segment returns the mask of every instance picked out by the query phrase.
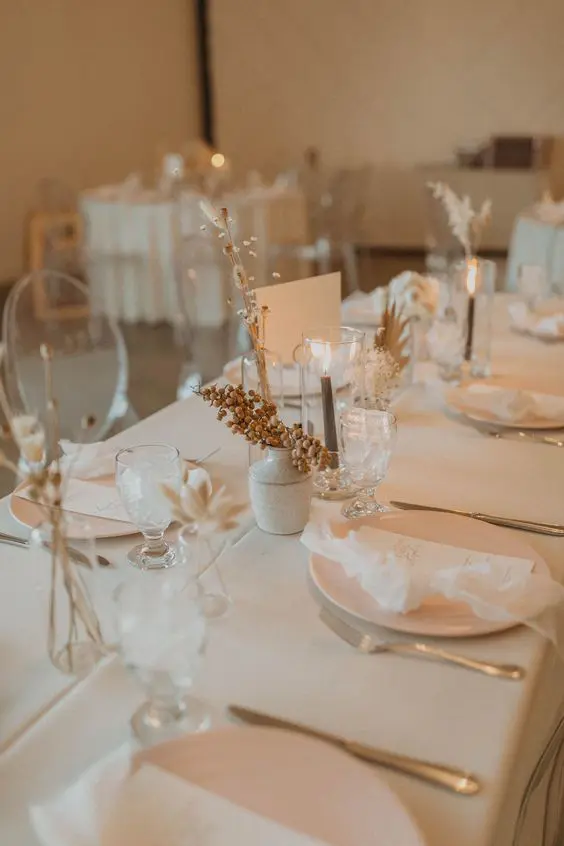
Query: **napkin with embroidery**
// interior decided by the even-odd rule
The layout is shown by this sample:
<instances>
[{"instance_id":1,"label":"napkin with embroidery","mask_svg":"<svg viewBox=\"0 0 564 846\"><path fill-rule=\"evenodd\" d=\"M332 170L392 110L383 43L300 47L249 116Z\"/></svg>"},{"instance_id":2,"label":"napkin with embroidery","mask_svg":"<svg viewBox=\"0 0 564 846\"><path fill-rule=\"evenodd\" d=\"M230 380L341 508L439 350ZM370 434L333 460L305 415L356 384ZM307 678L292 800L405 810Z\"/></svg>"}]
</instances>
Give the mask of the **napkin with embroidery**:
<instances>
[{"instance_id":1,"label":"napkin with embroidery","mask_svg":"<svg viewBox=\"0 0 564 846\"><path fill-rule=\"evenodd\" d=\"M560 641L564 603L564 588L547 574L536 569L534 560L472 550L398 534L366 525L360 525L356 528L342 522L326 522L313 519L304 530L301 542L311 551L339 564L349 578L356 580L362 589L375 599L382 610L392 613L406 613L416 610L428 598L439 595L469 604L476 615L488 620L524 622L555 642Z\"/></svg>"}]
</instances>

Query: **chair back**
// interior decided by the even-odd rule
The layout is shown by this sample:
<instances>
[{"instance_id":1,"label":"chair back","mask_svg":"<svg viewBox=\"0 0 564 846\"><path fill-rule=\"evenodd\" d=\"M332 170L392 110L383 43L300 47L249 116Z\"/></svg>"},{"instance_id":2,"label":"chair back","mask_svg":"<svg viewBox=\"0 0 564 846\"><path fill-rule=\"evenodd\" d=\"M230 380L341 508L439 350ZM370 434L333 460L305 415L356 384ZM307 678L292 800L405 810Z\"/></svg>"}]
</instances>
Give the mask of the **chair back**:
<instances>
[{"instance_id":1,"label":"chair back","mask_svg":"<svg viewBox=\"0 0 564 846\"><path fill-rule=\"evenodd\" d=\"M88 289L80 280L53 271L36 271L21 279L10 292L4 309L2 333L5 350L5 379L8 398L13 408L35 415L45 422L46 406L44 367L39 346L46 343L53 351L53 391L58 403L61 437L76 441L91 442L102 439L127 409L128 362L124 340L116 324L92 307ZM86 430L83 422L90 416L95 422ZM38 290L43 308L36 309Z\"/></svg>"}]
</instances>

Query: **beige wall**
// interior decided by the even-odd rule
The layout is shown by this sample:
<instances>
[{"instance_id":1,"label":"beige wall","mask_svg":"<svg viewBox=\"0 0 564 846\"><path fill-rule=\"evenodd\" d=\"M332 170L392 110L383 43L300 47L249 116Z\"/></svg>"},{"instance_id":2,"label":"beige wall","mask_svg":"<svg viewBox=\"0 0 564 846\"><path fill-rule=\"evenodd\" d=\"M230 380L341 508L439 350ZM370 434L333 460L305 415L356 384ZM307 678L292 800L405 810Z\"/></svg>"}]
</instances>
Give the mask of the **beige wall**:
<instances>
[{"instance_id":1,"label":"beige wall","mask_svg":"<svg viewBox=\"0 0 564 846\"><path fill-rule=\"evenodd\" d=\"M386 244L422 242L420 179L413 175L414 164L449 159L458 143L499 133L564 133L564 0L334 0L213 0L213 43L218 140L242 171L253 166L271 172L297 160L306 146L317 144L330 164L377 164L368 240Z\"/></svg>"},{"instance_id":2,"label":"beige wall","mask_svg":"<svg viewBox=\"0 0 564 846\"><path fill-rule=\"evenodd\" d=\"M152 171L159 144L176 145L198 133L198 111L192 4L185 0L3 0L0 13L0 101L2 112L2 126L0 136L0 166L2 201L0 205L0 281L22 272L22 230L25 213L32 201L35 184L43 177L60 177L78 188L121 179L134 170Z\"/></svg>"}]
</instances>

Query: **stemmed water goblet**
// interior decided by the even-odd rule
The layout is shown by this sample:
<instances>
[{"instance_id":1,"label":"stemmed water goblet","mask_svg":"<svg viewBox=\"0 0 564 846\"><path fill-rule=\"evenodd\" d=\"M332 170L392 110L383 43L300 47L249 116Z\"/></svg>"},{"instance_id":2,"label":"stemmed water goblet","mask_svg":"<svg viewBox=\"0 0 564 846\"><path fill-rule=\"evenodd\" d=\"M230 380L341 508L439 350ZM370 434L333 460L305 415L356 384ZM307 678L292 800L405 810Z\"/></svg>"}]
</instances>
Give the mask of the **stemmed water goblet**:
<instances>
[{"instance_id":1,"label":"stemmed water goblet","mask_svg":"<svg viewBox=\"0 0 564 846\"><path fill-rule=\"evenodd\" d=\"M358 489L355 498L350 504L343 507L342 514L348 518L358 518L372 515L388 510L375 499L376 489L386 476L396 439L397 429L395 416L389 411L353 407L342 412L340 418L340 435L342 460Z\"/></svg>"},{"instance_id":2,"label":"stemmed water goblet","mask_svg":"<svg viewBox=\"0 0 564 846\"><path fill-rule=\"evenodd\" d=\"M145 689L149 699L136 711L131 720L132 729L142 742L150 744L185 733L205 730L210 724L209 712L202 702L189 694L202 659L206 641L206 624L196 583L179 568L168 572L138 574L118 587L115 594L118 647L122 659Z\"/></svg>"},{"instance_id":3,"label":"stemmed water goblet","mask_svg":"<svg viewBox=\"0 0 564 846\"><path fill-rule=\"evenodd\" d=\"M171 521L171 505L166 495L166 488L178 493L182 480L182 468L178 450L172 446L161 444L148 444L123 449L116 455L116 481L121 500L130 519L140 530L144 537L144 542L134 547L128 554L128 559L131 564L143 570L164 568L172 566L176 559L175 550L164 539L164 533Z\"/></svg>"}]
</instances>

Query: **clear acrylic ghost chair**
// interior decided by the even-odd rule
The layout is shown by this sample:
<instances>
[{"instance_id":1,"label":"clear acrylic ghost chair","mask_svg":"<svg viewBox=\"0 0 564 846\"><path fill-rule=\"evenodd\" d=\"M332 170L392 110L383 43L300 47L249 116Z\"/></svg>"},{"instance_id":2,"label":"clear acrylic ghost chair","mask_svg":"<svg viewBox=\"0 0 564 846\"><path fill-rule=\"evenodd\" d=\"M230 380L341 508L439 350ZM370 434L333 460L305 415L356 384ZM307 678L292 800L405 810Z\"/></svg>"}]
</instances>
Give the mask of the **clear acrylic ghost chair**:
<instances>
[{"instance_id":1,"label":"clear acrylic ghost chair","mask_svg":"<svg viewBox=\"0 0 564 846\"><path fill-rule=\"evenodd\" d=\"M11 291L6 302L3 317L4 368L8 398L13 407L45 417L45 386L43 364L40 354L40 344L49 344L53 351L53 371L54 393L58 402L60 422L60 436L74 441L91 442L103 439L114 431L132 424L137 419L127 400L128 370L127 350L120 331L115 323L93 309L87 287L78 280L55 271L37 271L21 279ZM85 430L84 421L89 416L95 423Z\"/></svg>"},{"instance_id":2,"label":"clear acrylic ghost chair","mask_svg":"<svg viewBox=\"0 0 564 846\"><path fill-rule=\"evenodd\" d=\"M349 294L359 289L359 278L356 245L361 241L364 218L368 202L372 175L370 166L352 169L342 169L332 174L323 170L309 172L303 183L307 201L311 243L299 245L270 245L269 250L270 269L274 269L276 259L291 255L312 262L318 273L329 273L335 262L343 268L346 293Z\"/></svg>"},{"instance_id":3,"label":"clear acrylic ghost chair","mask_svg":"<svg viewBox=\"0 0 564 846\"><path fill-rule=\"evenodd\" d=\"M198 230L197 234L190 234L177 238L176 247L175 275L177 290L178 314L174 329L176 342L184 349L184 363L181 369L176 398L182 399L190 395L201 382L217 377L228 360L248 348L248 338L239 334L240 323L236 313L237 308L235 287L228 277L228 265L213 231L202 232Z\"/></svg>"}]
</instances>

